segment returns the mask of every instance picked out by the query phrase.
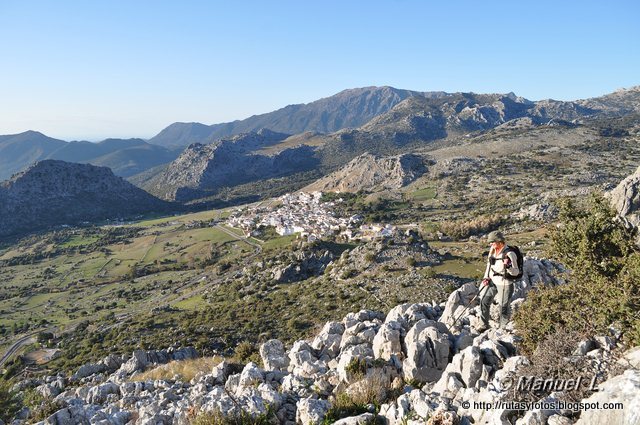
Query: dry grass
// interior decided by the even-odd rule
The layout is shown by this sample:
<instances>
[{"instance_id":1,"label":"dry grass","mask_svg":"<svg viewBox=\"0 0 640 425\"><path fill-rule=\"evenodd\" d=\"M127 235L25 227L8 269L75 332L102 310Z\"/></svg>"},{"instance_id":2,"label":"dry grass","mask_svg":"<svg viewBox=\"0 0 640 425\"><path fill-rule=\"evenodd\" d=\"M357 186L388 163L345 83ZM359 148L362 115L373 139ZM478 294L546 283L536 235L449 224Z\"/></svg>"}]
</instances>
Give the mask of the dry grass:
<instances>
[{"instance_id":1,"label":"dry grass","mask_svg":"<svg viewBox=\"0 0 640 425\"><path fill-rule=\"evenodd\" d=\"M481 233L485 233L491 230L498 228L502 222L502 218L498 215L494 215L492 216L482 216L469 220L461 220L444 222L440 223L440 230L447 235L456 240L466 238L472 235L476 235Z\"/></svg>"},{"instance_id":2,"label":"dry grass","mask_svg":"<svg viewBox=\"0 0 640 425\"><path fill-rule=\"evenodd\" d=\"M213 357L204 357L195 359L176 361L161 365L134 376L130 380L137 381L160 380L173 380L176 376L183 381L189 381L200 373L210 373L215 366L222 362L223 358L218 355Z\"/></svg>"},{"instance_id":3,"label":"dry grass","mask_svg":"<svg viewBox=\"0 0 640 425\"><path fill-rule=\"evenodd\" d=\"M332 423L341 418L358 415L369 411L368 407L371 405L378 406L390 399L395 399L400 393L402 386L402 381L392 381L391 376L385 372L383 368L373 368L368 370L366 376L361 374L362 378L350 386L347 391L337 394L333 400L332 405L326 415L323 423Z\"/></svg>"},{"instance_id":4,"label":"dry grass","mask_svg":"<svg viewBox=\"0 0 640 425\"><path fill-rule=\"evenodd\" d=\"M521 377L535 377L544 379L567 380L582 377L584 381L580 388L564 391L560 398L567 401L576 402L588 397L594 392L589 387L589 382L594 376L598 376L597 382L599 383L622 372L622 368L614 360L609 362L605 361L598 363L588 356L576 356L572 355L578 344L586 335L582 333L560 329L540 342L530 358L531 364L522 367L517 370L512 378L512 382L517 383ZM549 395L553 391L549 389L537 390L518 389L517 384L510 387L508 399L519 401L528 401L533 402Z\"/></svg>"}]
</instances>

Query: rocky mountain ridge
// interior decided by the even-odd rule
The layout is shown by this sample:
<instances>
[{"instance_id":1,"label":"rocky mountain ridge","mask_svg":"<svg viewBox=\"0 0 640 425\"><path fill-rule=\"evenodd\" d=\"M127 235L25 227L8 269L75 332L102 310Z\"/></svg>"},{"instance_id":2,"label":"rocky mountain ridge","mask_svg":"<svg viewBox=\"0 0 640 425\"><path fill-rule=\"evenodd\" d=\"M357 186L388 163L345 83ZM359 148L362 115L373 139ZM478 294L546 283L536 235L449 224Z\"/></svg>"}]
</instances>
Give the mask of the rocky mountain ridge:
<instances>
[{"instance_id":1,"label":"rocky mountain ridge","mask_svg":"<svg viewBox=\"0 0 640 425\"><path fill-rule=\"evenodd\" d=\"M83 365L70 377L59 375L18 383L16 390L33 387L60 408L41 424L110 423L190 424L197 414L217 414L227 418L267 418L282 424L319 424L333 421L341 425L368 423L378 420L391 425L427 423L471 423L562 424L566 423L595 424L602 420L602 410L583 410L579 417L571 409L534 406L515 409L497 404L508 401L518 376L530 362L515 349L518 337L511 323L501 330L474 331L480 319L476 285L469 283L452 292L444 304L419 303L397 305L387 313L365 310L348 314L340 321L327 322L314 338L297 341L287 349L279 340L269 340L260 346L261 367L253 361L241 366L224 361L187 382L175 378L136 381L135 377L143 371L175 359L189 359L197 355L191 348L154 351L136 351L130 356L109 356L97 363ZM623 353L618 364L627 371L617 376L600 375L599 390L581 402L623 403L626 408L606 411L609 423L633 423L634 410L628 407L640 402L640 351L637 347ZM530 290L538 286L563 284L555 277L562 268L547 260L526 257L524 279L517 286L511 307L516 310ZM613 353L619 343L615 336L603 336L581 342L573 355L604 367L616 362ZM379 403L365 406L365 411L342 411L337 407L343 397ZM565 395L557 390L539 400L547 406L558 405ZM21 416L28 419L29 411L22 411Z\"/></svg>"},{"instance_id":2,"label":"rocky mountain ridge","mask_svg":"<svg viewBox=\"0 0 640 425\"><path fill-rule=\"evenodd\" d=\"M54 160L45 160L35 164L26 170L13 176L10 180L0 183L0 235L9 235L55 225L67 224L111 218L120 218L155 211L166 211L170 209L169 204L156 198L113 174L110 169L86 164L77 164Z\"/></svg>"},{"instance_id":3,"label":"rocky mountain ridge","mask_svg":"<svg viewBox=\"0 0 640 425\"><path fill-rule=\"evenodd\" d=\"M304 191L341 192L358 192L359 190L378 191L398 189L408 184L426 172L425 159L420 156L412 154L405 154L389 157L385 157L364 153L351 161L340 169L320 179L303 189Z\"/></svg>"},{"instance_id":4,"label":"rocky mountain ridge","mask_svg":"<svg viewBox=\"0 0 640 425\"><path fill-rule=\"evenodd\" d=\"M195 144L188 146L176 160L169 164L165 170L145 183L145 188L164 199L170 200L185 201L215 194L217 189L263 179L282 176L311 169L318 164L311 147L303 146L287 149L275 155L252 153L256 150L285 139L288 135L263 130L256 133L249 133L222 140L210 145Z\"/></svg>"},{"instance_id":5,"label":"rocky mountain ridge","mask_svg":"<svg viewBox=\"0 0 640 425\"><path fill-rule=\"evenodd\" d=\"M199 123L173 123L148 141L151 143L166 146L178 145L185 146L194 143L210 143L214 140L243 133L254 132L264 127L282 133L296 134L308 131L323 133L330 133L348 127L359 127L377 115L387 111L401 101L412 96L438 97L447 94L443 92L419 92L384 86L348 89L329 97L305 104L290 105L272 112L253 116L243 120L207 126Z\"/></svg>"},{"instance_id":6,"label":"rocky mountain ridge","mask_svg":"<svg viewBox=\"0 0 640 425\"><path fill-rule=\"evenodd\" d=\"M282 148L278 150L278 143L271 143L270 155L287 155L289 167L284 174L295 174L314 169L323 174L333 172L364 152L376 155L391 155L426 148L435 142L464 137L470 133L486 131L516 121L529 120L531 126L546 125L576 125L569 123L581 117L594 115L596 111L572 102L546 101L538 104L512 95L459 93L442 95L433 97L411 96L399 102L388 111L378 115L361 127L354 129L343 129L327 135L313 135L301 141L302 145L292 145L283 141ZM256 144L244 143L242 139L253 139L255 132L236 136L234 147L248 153L229 155L225 161L205 166L203 162L205 157L194 153L193 148L189 148L151 183L142 186L167 199L193 200L202 195L192 191L194 187L211 195L225 186L261 180L275 175L275 170L267 166L246 166L244 162L248 156L255 159L265 154L256 152ZM216 170L216 174L225 175L235 174L235 179L206 178L203 173L205 169ZM207 150L219 149L226 144L224 140L213 143ZM196 178L197 182L185 182L181 176L196 176L202 174L202 178ZM161 193L161 185L172 188L170 193ZM179 192L185 193L180 199L174 196ZM301 168L296 168L296 163L301 164Z\"/></svg>"},{"instance_id":7,"label":"rocky mountain ridge","mask_svg":"<svg viewBox=\"0 0 640 425\"><path fill-rule=\"evenodd\" d=\"M430 100L435 107L443 99L448 99L448 104L460 97L472 98L491 97L498 99L495 107L471 107L463 112L459 104L454 107L456 113L464 112L458 119L462 122L471 118L481 127L495 121L501 115L502 123L525 115L531 117L539 123L547 122L551 119L577 120L587 116L599 115L612 117L638 112L640 86L619 90L613 93L594 98L574 101L559 101L548 99L534 102L510 93L501 95L491 94L431 92L420 92L383 86L348 89L329 97L306 104L290 105L276 111L228 123L216 124L208 126L200 123L173 123L148 141L151 143L166 146L184 146L194 143L210 143L217 139L266 128L283 133L296 134L306 132L331 133L348 128L358 128L380 115L384 114L400 103L408 99L418 97ZM512 105L519 105L520 112L515 112ZM443 111L445 115L451 115L451 111Z\"/></svg>"}]
</instances>

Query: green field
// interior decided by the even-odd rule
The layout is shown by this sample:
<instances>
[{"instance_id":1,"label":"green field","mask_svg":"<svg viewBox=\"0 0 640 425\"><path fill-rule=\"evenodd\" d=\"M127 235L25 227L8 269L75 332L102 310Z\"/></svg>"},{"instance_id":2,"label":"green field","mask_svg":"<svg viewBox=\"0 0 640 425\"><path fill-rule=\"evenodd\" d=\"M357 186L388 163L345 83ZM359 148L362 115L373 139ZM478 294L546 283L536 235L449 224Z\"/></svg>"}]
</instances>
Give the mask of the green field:
<instances>
[{"instance_id":1,"label":"green field","mask_svg":"<svg viewBox=\"0 0 640 425\"><path fill-rule=\"evenodd\" d=\"M430 200L435 199L437 195L437 189L434 187L424 187L419 189L412 192L407 192L407 197L411 200L415 202L422 202Z\"/></svg>"},{"instance_id":2,"label":"green field","mask_svg":"<svg viewBox=\"0 0 640 425\"><path fill-rule=\"evenodd\" d=\"M0 289L0 330L34 325L43 321L58 325L74 324L89 317L96 318L133 309L138 304L153 308L154 303L164 303L176 297L172 291L178 283L187 281L197 274L199 265L209 262L233 261L256 250L253 246L218 229L209 225L210 221L229 214L229 211L211 210L186 215L158 218L132 223L115 230L112 226L83 229L70 229L36 236L12 246L5 246L0 252L0 259L19 263L0 266L0 281L6 283ZM181 307L191 308L203 302L200 296L178 302ZM127 233L131 235L109 243L109 233ZM229 228L230 232L240 233L237 229Z\"/></svg>"}]
</instances>

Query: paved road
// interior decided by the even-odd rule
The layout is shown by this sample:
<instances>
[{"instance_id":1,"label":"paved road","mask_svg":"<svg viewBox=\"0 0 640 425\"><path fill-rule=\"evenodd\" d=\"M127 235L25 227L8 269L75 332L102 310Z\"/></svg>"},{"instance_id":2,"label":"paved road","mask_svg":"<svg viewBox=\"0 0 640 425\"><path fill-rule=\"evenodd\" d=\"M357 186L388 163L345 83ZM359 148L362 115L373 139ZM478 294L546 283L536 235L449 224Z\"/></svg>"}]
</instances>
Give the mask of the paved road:
<instances>
[{"instance_id":1,"label":"paved road","mask_svg":"<svg viewBox=\"0 0 640 425\"><path fill-rule=\"evenodd\" d=\"M0 367L4 365L5 362L23 346L35 342L34 336L41 331L37 331L26 335L20 338L14 342L0 359Z\"/></svg>"}]
</instances>

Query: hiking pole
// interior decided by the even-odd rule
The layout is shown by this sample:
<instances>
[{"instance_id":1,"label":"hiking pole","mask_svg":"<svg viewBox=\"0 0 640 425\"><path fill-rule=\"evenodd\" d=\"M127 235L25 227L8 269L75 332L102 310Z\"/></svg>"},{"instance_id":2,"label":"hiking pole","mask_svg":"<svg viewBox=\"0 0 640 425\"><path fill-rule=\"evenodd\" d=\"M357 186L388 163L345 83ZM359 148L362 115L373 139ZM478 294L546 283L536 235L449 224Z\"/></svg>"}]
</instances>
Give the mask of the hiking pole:
<instances>
[{"instance_id":1,"label":"hiking pole","mask_svg":"<svg viewBox=\"0 0 640 425\"><path fill-rule=\"evenodd\" d=\"M471 299L467 305L460 314L454 321L451 327L455 327L455 326L457 322L465 313L469 308L469 307L480 295L480 294L484 288L488 288L489 284L483 286L475 296Z\"/></svg>"}]
</instances>

